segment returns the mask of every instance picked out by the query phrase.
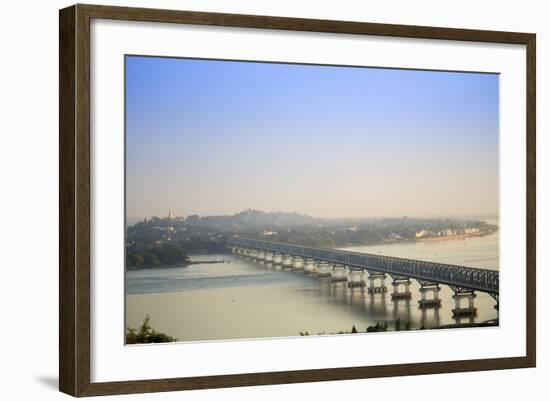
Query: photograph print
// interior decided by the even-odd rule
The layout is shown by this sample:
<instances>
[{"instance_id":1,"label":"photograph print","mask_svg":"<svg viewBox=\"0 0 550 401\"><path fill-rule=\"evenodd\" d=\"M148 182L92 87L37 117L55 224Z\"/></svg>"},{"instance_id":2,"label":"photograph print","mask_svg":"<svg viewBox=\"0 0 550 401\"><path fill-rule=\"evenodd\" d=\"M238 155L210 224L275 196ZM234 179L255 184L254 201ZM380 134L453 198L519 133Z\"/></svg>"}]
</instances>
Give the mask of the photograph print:
<instances>
[{"instance_id":1,"label":"photograph print","mask_svg":"<svg viewBox=\"0 0 550 401\"><path fill-rule=\"evenodd\" d=\"M125 257L125 345L135 344L335 335L366 335L377 332L415 331L499 326L499 74L476 72L416 70L355 66L304 64L126 55L125 60L125 193L126 210Z\"/></svg>"}]
</instances>

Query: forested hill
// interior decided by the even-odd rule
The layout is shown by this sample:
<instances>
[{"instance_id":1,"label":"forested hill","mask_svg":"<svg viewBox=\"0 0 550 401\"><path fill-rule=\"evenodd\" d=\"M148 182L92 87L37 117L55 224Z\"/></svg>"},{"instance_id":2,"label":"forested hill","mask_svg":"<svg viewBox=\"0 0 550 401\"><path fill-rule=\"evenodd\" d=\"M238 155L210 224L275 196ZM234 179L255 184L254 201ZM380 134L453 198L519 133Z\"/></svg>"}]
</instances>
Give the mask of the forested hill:
<instances>
[{"instance_id":1,"label":"forested hill","mask_svg":"<svg viewBox=\"0 0 550 401\"><path fill-rule=\"evenodd\" d=\"M185 218L179 217L160 218L156 217L145 219L127 228L126 255L126 265L128 269L134 269L150 267L184 266L190 263L189 254L210 254L227 252L225 245L225 237L239 233L246 233L254 236L259 233L264 233L264 229L275 230L315 225L319 220L302 214L281 212L267 213L255 210L247 210L233 215L202 216L192 215Z\"/></svg>"},{"instance_id":2,"label":"forested hill","mask_svg":"<svg viewBox=\"0 0 550 401\"><path fill-rule=\"evenodd\" d=\"M249 209L233 215L225 215L203 216L193 215L189 216L184 220L187 224L205 227L209 227L225 231L231 231L246 228L266 228L289 227L318 224L320 220L306 215L293 212L264 212L252 209Z\"/></svg>"}]
</instances>

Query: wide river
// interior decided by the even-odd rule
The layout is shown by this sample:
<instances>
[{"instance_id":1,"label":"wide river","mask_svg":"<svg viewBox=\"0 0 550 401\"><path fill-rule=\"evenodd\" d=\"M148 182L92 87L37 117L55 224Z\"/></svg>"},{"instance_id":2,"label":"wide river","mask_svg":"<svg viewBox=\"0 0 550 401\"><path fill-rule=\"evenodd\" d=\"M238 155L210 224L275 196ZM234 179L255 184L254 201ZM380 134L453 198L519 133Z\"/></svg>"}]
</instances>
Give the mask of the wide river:
<instances>
[{"instance_id":1,"label":"wide river","mask_svg":"<svg viewBox=\"0 0 550 401\"><path fill-rule=\"evenodd\" d=\"M387 295L370 295L360 288L348 289L346 283L335 283L298 272L290 271L232 255L192 255L193 261L226 259L226 264L196 264L183 268L148 269L128 272L126 282L126 325L132 327L138 327L146 315L150 316L152 326L157 330L176 337L181 341L213 340L266 337L299 336L302 331L310 334L348 332L354 324L360 332L377 322L387 322L391 330L397 318L403 324L409 322L411 328L429 328L441 325L458 323L452 318L451 310L454 306L451 289L443 285L440 294L442 305L440 309L429 309L423 313L418 307L419 287L415 280L411 285L412 297L410 301L392 301L390 295L392 290L390 278L386 279ZM436 241L406 242L347 248L354 251L426 260L493 269L498 269L498 233L482 237ZM486 294L478 293L474 303L478 310L475 323L497 318L493 299Z\"/></svg>"}]
</instances>

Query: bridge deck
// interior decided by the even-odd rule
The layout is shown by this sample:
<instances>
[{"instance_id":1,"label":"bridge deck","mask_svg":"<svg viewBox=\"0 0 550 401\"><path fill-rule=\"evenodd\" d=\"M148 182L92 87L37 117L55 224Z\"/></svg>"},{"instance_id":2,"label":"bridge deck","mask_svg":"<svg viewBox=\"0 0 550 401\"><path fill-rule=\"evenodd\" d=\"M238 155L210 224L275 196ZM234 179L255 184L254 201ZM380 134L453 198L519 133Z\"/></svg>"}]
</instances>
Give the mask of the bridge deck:
<instances>
[{"instance_id":1,"label":"bridge deck","mask_svg":"<svg viewBox=\"0 0 550 401\"><path fill-rule=\"evenodd\" d=\"M499 271L440 263L371 254L331 249L325 249L236 237L232 237L225 242L230 245L286 254L334 263L344 264L352 270L370 270L382 272L392 275L399 275L421 280L428 281L495 294L499 293Z\"/></svg>"}]
</instances>

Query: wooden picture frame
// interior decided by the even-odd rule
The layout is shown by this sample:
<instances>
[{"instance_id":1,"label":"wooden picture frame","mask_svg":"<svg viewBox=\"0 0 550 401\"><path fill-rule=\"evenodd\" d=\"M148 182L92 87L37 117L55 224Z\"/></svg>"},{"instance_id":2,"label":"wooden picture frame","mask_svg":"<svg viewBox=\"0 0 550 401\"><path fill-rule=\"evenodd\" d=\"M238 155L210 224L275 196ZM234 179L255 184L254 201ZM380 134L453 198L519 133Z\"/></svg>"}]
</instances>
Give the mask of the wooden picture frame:
<instances>
[{"instance_id":1,"label":"wooden picture frame","mask_svg":"<svg viewBox=\"0 0 550 401\"><path fill-rule=\"evenodd\" d=\"M59 19L60 70L59 81L60 166L59 219L60 228L59 247L60 262L59 273L59 391L75 396L86 396L275 384L473 371L534 367L536 359L536 286L535 267L536 241L535 104L536 34L367 23L355 22L164 10L87 5L80 4L60 10ZM525 122L527 135L527 177L526 278L526 356L518 357L388 365L226 375L92 383L90 379L91 346L90 319L90 122L90 20L101 19L283 30L431 39L526 45L527 94L527 118Z\"/></svg>"}]
</instances>

